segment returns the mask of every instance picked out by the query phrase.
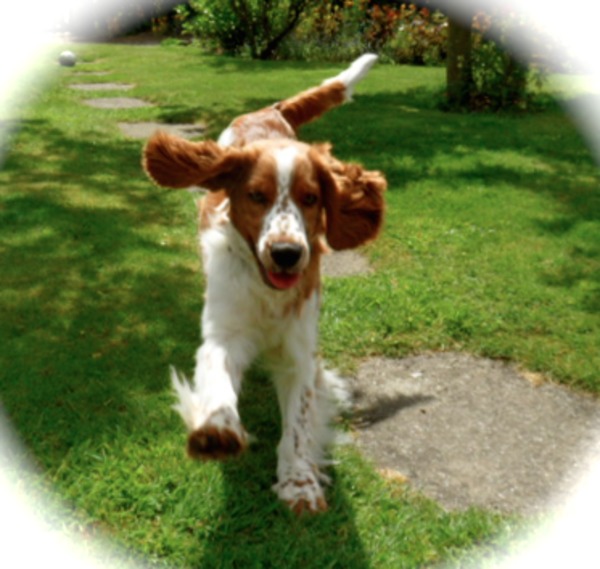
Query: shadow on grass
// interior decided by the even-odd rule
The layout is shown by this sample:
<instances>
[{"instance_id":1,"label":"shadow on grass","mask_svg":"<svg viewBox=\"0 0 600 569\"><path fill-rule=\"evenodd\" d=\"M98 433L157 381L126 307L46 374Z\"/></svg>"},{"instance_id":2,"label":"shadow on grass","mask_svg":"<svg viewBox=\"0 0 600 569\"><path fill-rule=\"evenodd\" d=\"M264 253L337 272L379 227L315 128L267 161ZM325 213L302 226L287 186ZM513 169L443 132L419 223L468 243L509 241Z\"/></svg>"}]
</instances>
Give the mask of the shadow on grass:
<instances>
[{"instance_id":1,"label":"shadow on grass","mask_svg":"<svg viewBox=\"0 0 600 569\"><path fill-rule=\"evenodd\" d=\"M325 489L329 508L325 514L294 516L270 488L276 481L276 448L280 434L280 418L275 393L268 376L260 370L254 368L245 379L240 406L241 414L246 427L257 439L241 457L224 462L222 468L224 479L224 500L209 543L197 565L204 567L288 567L309 568L334 567L365 568L369 566L355 523L354 513L347 498L347 488L352 482L344 478L344 468L335 466L328 470L333 483Z\"/></svg>"},{"instance_id":2,"label":"shadow on grass","mask_svg":"<svg viewBox=\"0 0 600 569\"><path fill-rule=\"evenodd\" d=\"M188 340L189 329L196 329L200 295L182 298L181 290L198 290L199 275L180 259L190 252L181 246L167 245L148 229L153 226L187 221L145 180L140 168L139 144L94 138L71 140L41 121L22 125L21 140L31 137L36 141L29 153L13 152L1 174L11 192L3 197L0 212L0 236L3 266L0 310L2 357L0 388L6 412L39 461L51 468L75 445L114 434L115 429L132 429L144 421L143 406L138 403L140 394L165 390L167 364Z\"/></svg>"}]
</instances>

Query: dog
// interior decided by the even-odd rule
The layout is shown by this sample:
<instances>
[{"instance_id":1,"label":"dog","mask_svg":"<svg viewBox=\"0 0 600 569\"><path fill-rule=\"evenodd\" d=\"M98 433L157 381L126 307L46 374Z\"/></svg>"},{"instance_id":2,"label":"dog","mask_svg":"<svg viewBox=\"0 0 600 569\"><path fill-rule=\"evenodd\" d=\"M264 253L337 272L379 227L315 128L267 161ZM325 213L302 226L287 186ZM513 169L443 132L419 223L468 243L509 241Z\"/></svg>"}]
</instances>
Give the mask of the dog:
<instances>
[{"instance_id":1,"label":"dog","mask_svg":"<svg viewBox=\"0 0 600 569\"><path fill-rule=\"evenodd\" d=\"M374 239L380 230L384 213L385 177L378 171L366 171L360 165L342 162L333 157L330 144L307 144L296 139L299 127L351 99L356 84L366 75L378 56L366 53L341 73L317 86L263 109L237 117L216 141L191 142L159 131L146 143L143 155L144 170L158 185L171 188L200 187L208 192L198 201L201 251L206 280L205 302L201 318L203 342L196 354L196 366L192 384L172 369L172 380L178 402L175 407L188 429L187 452L194 459L224 459L244 451L250 441L238 414L238 398L245 370L260 353L265 355L275 384L282 418L282 436L278 446L277 481L272 489L295 513L324 511L328 508L322 485L330 481L322 469L329 464L326 452L334 437L331 423L346 397L343 382L335 373L324 368L318 356L317 336L321 293L320 258L326 251L352 249Z\"/></svg>"}]
</instances>

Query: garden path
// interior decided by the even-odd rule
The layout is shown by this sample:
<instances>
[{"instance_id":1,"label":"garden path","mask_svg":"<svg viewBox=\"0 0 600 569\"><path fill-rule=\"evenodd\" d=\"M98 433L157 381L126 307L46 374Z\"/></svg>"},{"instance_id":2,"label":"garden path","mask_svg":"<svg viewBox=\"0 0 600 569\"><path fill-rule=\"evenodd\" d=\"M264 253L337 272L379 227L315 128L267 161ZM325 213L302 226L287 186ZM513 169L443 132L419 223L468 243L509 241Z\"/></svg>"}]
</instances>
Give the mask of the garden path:
<instances>
[{"instance_id":1,"label":"garden path","mask_svg":"<svg viewBox=\"0 0 600 569\"><path fill-rule=\"evenodd\" d=\"M600 402L591 396L578 393L545 380L541 375L521 370L511 363L472 356L464 353L428 353L400 359L373 358L363 362L351 383L355 396L355 430L357 444L364 454L372 460L384 476L409 483L448 509L465 509L472 506L508 513L532 514L545 512L562 505L585 470L593 453L598 453L598 436L600 432Z\"/></svg>"}]
</instances>

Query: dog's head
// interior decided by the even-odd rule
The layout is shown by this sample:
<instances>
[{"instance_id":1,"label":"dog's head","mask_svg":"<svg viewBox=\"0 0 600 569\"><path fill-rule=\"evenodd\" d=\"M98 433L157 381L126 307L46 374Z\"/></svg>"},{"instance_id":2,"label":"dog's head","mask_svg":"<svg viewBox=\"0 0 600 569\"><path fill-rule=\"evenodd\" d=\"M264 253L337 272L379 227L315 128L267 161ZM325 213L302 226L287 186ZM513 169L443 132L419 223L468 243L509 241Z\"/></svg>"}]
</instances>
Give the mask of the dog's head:
<instances>
[{"instance_id":1,"label":"dog's head","mask_svg":"<svg viewBox=\"0 0 600 569\"><path fill-rule=\"evenodd\" d=\"M148 142L144 151L144 168L151 178L161 186L176 188L199 186L213 191L224 190L229 196L231 222L248 243L258 262L261 273L266 283L277 289L291 288L296 284L309 264L311 253L317 246L321 236L325 235L330 246L336 250L354 248L376 237L382 222L384 205L382 194L386 187L385 179L379 172L365 171L358 165L341 163L331 156L328 145L310 145L287 139L258 141L241 148L225 147L211 141L192 142L164 133L157 133Z\"/></svg>"}]
</instances>

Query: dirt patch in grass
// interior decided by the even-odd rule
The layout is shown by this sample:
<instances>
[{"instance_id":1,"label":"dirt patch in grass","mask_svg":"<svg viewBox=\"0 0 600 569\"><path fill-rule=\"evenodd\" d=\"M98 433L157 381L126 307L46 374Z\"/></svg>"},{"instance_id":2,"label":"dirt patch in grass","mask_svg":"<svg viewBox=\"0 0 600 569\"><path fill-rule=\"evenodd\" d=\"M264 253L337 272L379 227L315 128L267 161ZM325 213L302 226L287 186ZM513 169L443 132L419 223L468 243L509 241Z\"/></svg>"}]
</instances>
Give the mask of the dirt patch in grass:
<instances>
[{"instance_id":1,"label":"dirt patch in grass","mask_svg":"<svg viewBox=\"0 0 600 569\"><path fill-rule=\"evenodd\" d=\"M600 401L548 382L531 381L512 364L456 353L437 353L399 359L374 358L364 362L352 382L356 398L357 446L389 477L390 471L451 510L477 506L507 513L536 514L560 504L581 474L600 431Z\"/></svg>"}]
</instances>

